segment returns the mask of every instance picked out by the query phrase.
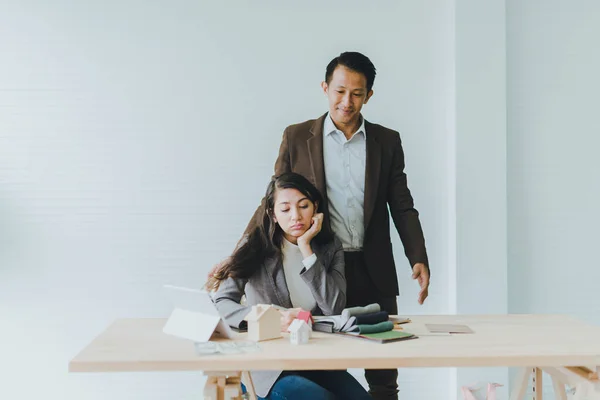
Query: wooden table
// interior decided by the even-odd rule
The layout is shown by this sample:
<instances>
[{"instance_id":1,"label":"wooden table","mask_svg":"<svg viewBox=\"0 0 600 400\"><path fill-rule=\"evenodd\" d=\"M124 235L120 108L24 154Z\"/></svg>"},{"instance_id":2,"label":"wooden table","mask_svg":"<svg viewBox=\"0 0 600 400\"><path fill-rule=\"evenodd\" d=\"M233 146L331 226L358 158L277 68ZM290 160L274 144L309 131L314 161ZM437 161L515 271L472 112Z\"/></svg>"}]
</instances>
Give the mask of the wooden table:
<instances>
[{"instance_id":1,"label":"wooden table","mask_svg":"<svg viewBox=\"0 0 600 400\"><path fill-rule=\"evenodd\" d=\"M245 370L291 370L368 368L373 369L419 367L495 367L502 366L521 367L517 382L511 394L511 400L523 399L533 373L535 400L542 399L541 372L545 371L552 377L557 399L566 400L564 384L582 380L597 383L600 363L600 327L591 326L569 316L551 315L447 315L443 316L413 316L411 324L402 325L405 331L422 331L424 323L449 324L466 324L474 330L474 334L458 334L443 336L421 336L420 339L383 344L315 332L308 345L292 346L284 335L282 339L260 342L261 352L229 355L197 355L192 342L167 335L162 332L165 319L121 319L116 321L77 355L69 364L69 372L172 371L187 371L194 370L209 371L209 375L239 376L241 366ZM245 334L239 334L239 340L245 339Z\"/></svg>"}]
</instances>

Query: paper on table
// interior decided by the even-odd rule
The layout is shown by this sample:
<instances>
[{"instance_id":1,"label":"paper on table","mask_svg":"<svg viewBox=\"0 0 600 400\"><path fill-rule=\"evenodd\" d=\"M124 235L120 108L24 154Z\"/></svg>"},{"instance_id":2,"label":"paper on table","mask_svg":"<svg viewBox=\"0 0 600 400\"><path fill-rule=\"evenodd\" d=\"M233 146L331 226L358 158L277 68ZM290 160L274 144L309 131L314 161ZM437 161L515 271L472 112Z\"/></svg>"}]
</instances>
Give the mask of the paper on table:
<instances>
[{"instance_id":1,"label":"paper on table","mask_svg":"<svg viewBox=\"0 0 600 400\"><path fill-rule=\"evenodd\" d=\"M451 324L424 324L431 333L474 333L467 325Z\"/></svg>"},{"instance_id":2,"label":"paper on table","mask_svg":"<svg viewBox=\"0 0 600 400\"><path fill-rule=\"evenodd\" d=\"M218 342L208 341L210 342L195 342L194 345L198 355L215 354L219 353L222 354L232 354L256 352L261 350L257 342L249 341L240 341Z\"/></svg>"},{"instance_id":3,"label":"paper on table","mask_svg":"<svg viewBox=\"0 0 600 400\"><path fill-rule=\"evenodd\" d=\"M402 328L399 327L394 329L400 329L400 330L414 334L417 336L450 336L450 333L446 332L436 332L432 333L426 328L425 324L414 323L410 323Z\"/></svg>"}]
</instances>

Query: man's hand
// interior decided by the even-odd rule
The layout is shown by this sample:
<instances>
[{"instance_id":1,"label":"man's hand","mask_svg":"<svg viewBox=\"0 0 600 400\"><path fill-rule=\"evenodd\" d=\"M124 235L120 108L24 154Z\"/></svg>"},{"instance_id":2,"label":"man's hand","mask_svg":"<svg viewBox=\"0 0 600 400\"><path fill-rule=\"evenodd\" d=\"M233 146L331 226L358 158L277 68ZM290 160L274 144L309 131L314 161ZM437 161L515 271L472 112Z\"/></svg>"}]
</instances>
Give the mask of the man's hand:
<instances>
[{"instance_id":1,"label":"man's hand","mask_svg":"<svg viewBox=\"0 0 600 400\"><path fill-rule=\"evenodd\" d=\"M281 317L281 332L287 332L287 330L290 325L297 316L300 311L303 309L299 308L291 308L293 309L281 310L280 309Z\"/></svg>"},{"instance_id":2,"label":"man's hand","mask_svg":"<svg viewBox=\"0 0 600 400\"><path fill-rule=\"evenodd\" d=\"M428 290L430 278L429 271L428 267L422 263L418 263L414 265L413 270L412 278L417 280L419 284L421 289L419 293L418 300L419 304L423 304L425 300L428 296Z\"/></svg>"}]
</instances>

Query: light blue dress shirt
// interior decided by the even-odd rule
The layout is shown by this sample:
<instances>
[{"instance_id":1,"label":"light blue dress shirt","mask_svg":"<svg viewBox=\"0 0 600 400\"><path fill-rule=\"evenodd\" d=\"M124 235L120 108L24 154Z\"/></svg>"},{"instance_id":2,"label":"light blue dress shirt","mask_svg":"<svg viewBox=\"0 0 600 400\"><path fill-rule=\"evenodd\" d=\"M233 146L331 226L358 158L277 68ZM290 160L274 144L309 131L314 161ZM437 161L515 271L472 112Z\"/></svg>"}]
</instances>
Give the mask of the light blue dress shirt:
<instances>
[{"instance_id":1,"label":"light blue dress shirt","mask_svg":"<svg viewBox=\"0 0 600 400\"><path fill-rule=\"evenodd\" d=\"M361 251L363 247L364 231L364 202L366 159L366 133L364 119L361 115L361 125L348 141L343 132L337 129L328 113L324 121L323 138L323 149L327 196L329 203L332 230L341 241L345 251Z\"/></svg>"}]
</instances>

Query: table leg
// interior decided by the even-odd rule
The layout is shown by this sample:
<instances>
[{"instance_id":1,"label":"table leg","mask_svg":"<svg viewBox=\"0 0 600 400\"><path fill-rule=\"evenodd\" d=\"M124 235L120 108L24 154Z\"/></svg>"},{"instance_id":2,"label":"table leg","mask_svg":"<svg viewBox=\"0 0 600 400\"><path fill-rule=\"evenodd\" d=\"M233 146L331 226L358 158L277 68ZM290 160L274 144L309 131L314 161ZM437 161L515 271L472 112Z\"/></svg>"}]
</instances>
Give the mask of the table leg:
<instances>
[{"instance_id":1,"label":"table leg","mask_svg":"<svg viewBox=\"0 0 600 400\"><path fill-rule=\"evenodd\" d=\"M559 381L556 377L552 376L552 380L554 393L555 397L556 400L567 400L567 397L565 388L565 384Z\"/></svg>"},{"instance_id":2,"label":"table leg","mask_svg":"<svg viewBox=\"0 0 600 400\"><path fill-rule=\"evenodd\" d=\"M243 371L242 374L242 380L246 388L248 395L249 400L257 400L257 398L255 390L251 376L249 372L250 371Z\"/></svg>"},{"instance_id":3,"label":"table leg","mask_svg":"<svg viewBox=\"0 0 600 400\"><path fill-rule=\"evenodd\" d=\"M211 377L208 377L204 387L203 394L205 400L219 400L220 397L218 387L217 378L213 376L209 376Z\"/></svg>"},{"instance_id":4,"label":"table leg","mask_svg":"<svg viewBox=\"0 0 600 400\"><path fill-rule=\"evenodd\" d=\"M568 371L568 372L575 376L582 378L587 381L597 381L598 379L598 373L592 370L587 367L574 367L568 366L563 368Z\"/></svg>"},{"instance_id":5,"label":"table leg","mask_svg":"<svg viewBox=\"0 0 600 400\"><path fill-rule=\"evenodd\" d=\"M226 381L224 392L224 400L242 400L242 393L241 382L239 377L228 377Z\"/></svg>"},{"instance_id":6,"label":"table leg","mask_svg":"<svg viewBox=\"0 0 600 400\"><path fill-rule=\"evenodd\" d=\"M543 372L539 367L538 369L537 367L533 369L534 377L534 400L543 400L543 388L542 381L543 383L542 375L543 377Z\"/></svg>"},{"instance_id":7,"label":"table leg","mask_svg":"<svg viewBox=\"0 0 600 400\"><path fill-rule=\"evenodd\" d=\"M563 373L556 367L542 367L542 371L549 375L552 380L553 389L554 393L554 398L557 400L567 400L566 390L566 386L568 382L568 377Z\"/></svg>"},{"instance_id":8,"label":"table leg","mask_svg":"<svg viewBox=\"0 0 600 400\"><path fill-rule=\"evenodd\" d=\"M208 376L204 389L204 396L205 400L241 400L242 391L241 390L241 382L240 380L241 372L237 371L227 372L229 371L205 371L204 375Z\"/></svg>"},{"instance_id":9,"label":"table leg","mask_svg":"<svg viewBox=\"0 0 600 400\"><path fill-rule=\"evenodd\" d=\"M511 390L510 400L523 400L527 390L529 382L529 378L533 370L533 367L527 367L525 368L520 368L514 383L515 383L512 392Z\"/></svg>"}]
</instances>

